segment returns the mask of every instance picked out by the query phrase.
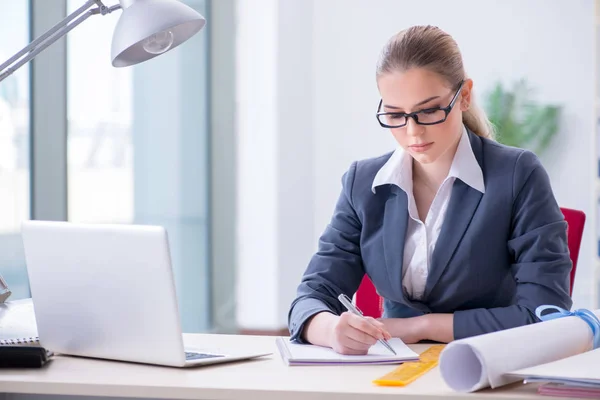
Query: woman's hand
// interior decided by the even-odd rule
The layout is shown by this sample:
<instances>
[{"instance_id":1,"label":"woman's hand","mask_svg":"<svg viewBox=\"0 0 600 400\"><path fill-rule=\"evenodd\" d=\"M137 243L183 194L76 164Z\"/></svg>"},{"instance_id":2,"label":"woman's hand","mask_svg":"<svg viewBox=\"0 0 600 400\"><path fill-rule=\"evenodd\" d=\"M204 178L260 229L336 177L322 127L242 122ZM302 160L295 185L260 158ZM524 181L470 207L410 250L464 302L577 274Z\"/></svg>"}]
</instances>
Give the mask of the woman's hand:
<instances>
[{"instance_id":1,"label":"woman's hand","mask_svg":"<svg viewBox=\"0 0 600 400\"><path fill-rule=\"evenodd\" d=\"M428 314L410 318L398 318L380 319L379 321L383 323L388 332L394 337L402 339L404 343L411 344L424 340L429 340L444 343L448 343L454 340L453 325L453 314Z\"/></svg>"},{"instance_id":2,"label":"woman's hand","mask_svg":"<svg viewBox=\"0 0 600 400\"><path fill-rule=\"evenodd\" d=\"M404 318L395 318L379 319L378 321L382 323L388 332L394 337L400 338L405 344L413 344L419 342L419 341L428 339L428 323L427 316L418 316L420 317Z\"/></svg>"},{"instance_id":3,"label":"woman's hand","mask_svg":"<svg viewBox=\"0 0 600 400\"><path fill-rule=\"evenodd\" d=\"M382 323L370 317L361 317L348 312L343 313L340 317L329 312L320 312L312 317L307 323L303 334L303 338L310 343L331 348L335 351L341 354L345 354L362 355L367 353L369 348L381 338L390 339L391 335Z\"/></svg>"},{"instance_id":4,"label":"woman's hand","mask_svg":"<svg viewBox=\"0 0 600 400\"><path fill-rule=\"evenodd\" d=\"M367 353L370 347L376 343L378 339L390 339L391 335L382 322L376 320L370 317L361 317L349 312L345 312L334 322L331 330L330 347L335 351L341 354L363 355Z\"/></svg>"}]
</instances>

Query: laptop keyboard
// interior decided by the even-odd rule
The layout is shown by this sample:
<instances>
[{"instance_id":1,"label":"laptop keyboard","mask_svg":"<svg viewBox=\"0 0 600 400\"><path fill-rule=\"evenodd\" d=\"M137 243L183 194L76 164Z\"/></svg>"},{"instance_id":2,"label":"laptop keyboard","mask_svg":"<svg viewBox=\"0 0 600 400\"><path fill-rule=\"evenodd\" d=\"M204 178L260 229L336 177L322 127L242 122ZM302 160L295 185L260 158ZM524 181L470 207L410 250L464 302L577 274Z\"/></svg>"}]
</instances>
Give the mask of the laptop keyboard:
<instances>
[{"instance_id":1,"label":"laptop keyboard","mask_svg":"<svg viewBox=\"0 0 600 400\"><path fill-rule=\"evenodd\" d=\"M197 360L201 359L214 358L223 357L223 355L214 354L210 354L191 352L185 352L186 360Z\"/></svg>"}]
</instances>

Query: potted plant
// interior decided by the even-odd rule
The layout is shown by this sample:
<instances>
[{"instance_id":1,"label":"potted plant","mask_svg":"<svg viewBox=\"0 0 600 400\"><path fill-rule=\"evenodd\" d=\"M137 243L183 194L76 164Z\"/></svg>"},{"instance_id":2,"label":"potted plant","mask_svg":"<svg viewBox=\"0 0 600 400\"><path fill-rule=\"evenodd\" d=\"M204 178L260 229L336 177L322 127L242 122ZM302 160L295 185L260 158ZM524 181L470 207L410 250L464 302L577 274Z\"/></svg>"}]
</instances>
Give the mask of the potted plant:
<instances>
[{"instance_id":1,"label":"potted plant","mask_svg":"<svg viewBox=\"0 0 600 400\"><path fill-rule=\"evenodd\" d=\"M533 92L524 78L514 83L511 89L507 89L500 82L496 84L493 90L487 94L485 107L489 120L494 126L498 142L511 146L528 149L539 155L547 148L559 130L561 107L556 105L550 105L538 104L531 99Z\"/></svg>"}]
</instances>

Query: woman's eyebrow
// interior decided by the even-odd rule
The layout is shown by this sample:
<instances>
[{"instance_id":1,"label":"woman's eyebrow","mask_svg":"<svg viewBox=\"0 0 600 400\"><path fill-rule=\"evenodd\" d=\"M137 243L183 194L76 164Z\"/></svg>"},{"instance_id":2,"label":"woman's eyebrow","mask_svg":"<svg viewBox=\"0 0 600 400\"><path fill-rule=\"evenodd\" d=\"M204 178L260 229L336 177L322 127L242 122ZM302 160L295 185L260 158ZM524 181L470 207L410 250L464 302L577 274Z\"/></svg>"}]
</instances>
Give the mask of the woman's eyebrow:
<instances>
[{"instance_id":1,"label":"woman's eyebrow","mask_svg":"<svg viewBox=\"0 0 600 400\"><path fill-rule=\"evenodd\" d=\"M428 98L414 105L414 107L416 107L427 103L432 100L439 98L441 96L434 96L429 98ZM401 107L391 106L393 105L388 105L384 104L385 109L386 108L393 109L401 109Z\"/></svg>"}]
</instances>

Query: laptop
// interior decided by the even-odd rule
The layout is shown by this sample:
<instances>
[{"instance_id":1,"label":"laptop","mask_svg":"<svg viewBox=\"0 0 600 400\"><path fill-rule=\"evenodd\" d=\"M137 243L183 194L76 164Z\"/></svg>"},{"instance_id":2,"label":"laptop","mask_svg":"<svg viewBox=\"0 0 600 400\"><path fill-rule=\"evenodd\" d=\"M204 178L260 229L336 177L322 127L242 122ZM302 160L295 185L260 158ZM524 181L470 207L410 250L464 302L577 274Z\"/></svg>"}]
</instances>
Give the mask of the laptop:
<instances>
[{"instance_id":1,"label":"laptop","mask_svg":"<svg viewBox=\"0 0 600 400\"><path fill-rule=\"evenodd\" d=\"M79 224L64 222L27 221L22 224L22 233L26 262L40 345L53 352L62 354L179 367L195 366L250 359L270 354L249 350L239 351L220 349L184 349L177 299L166 229L156 226L92 224Z\"/></svg>"}]
</instances>

